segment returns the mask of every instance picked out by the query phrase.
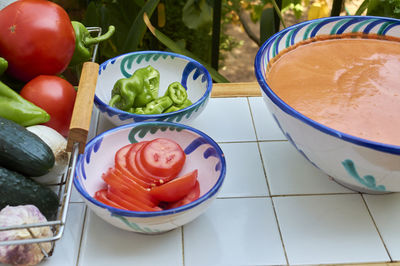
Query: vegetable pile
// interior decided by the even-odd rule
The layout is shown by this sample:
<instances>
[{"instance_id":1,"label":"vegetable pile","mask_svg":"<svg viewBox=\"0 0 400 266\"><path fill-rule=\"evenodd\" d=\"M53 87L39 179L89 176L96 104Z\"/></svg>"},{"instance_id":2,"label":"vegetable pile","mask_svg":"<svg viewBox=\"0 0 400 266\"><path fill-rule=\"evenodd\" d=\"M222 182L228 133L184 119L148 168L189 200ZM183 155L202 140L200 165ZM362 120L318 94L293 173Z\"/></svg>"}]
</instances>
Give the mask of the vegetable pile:
<instances>
[{"instance_id":1,"label":"vegetable pile","mask_svg":"<svg viewBox=\"0 0 400 266\"><path fill-rule=\"evenodd\" d=\"M190 106L192 103L188 98L186 90L179 82L174 82L169 85L165 94L160 97L158 96L159 88L160 75L159 71L149 65L149 66L137 69L129 78L124 78L117 80L112 90L109 105L111 106L127 112L139 114L157 114L173 112Z\"/></svg>"},{"instance_id":2,"label":"vegetable pile","mask_svg":"<svg viewBox=\"0 0 400 266\"><path fill-rule=\"evenodd\" d=\"M67 166L69 155L66 151L66 140L77 93L73 85L62 76L69 67L80 65L91 58L94 44L107 40L116 30L111 25L106 34L93 38L81 22L71 22L67 13L61 6L46 0L18 0L0 10L0 183L0 227L11 225L42 222L56 219L59 207L59 197L49 185L59 185L59 181ZM13 246L0 246L0 262L25 265L34 265L44 259L38 244ZM31 238L30 234L26 235L27 230L0 231L0 241L5 240ZM53 234L49 228L43 231L39 228L33 228L36 237ZM48 247L46 243L41 245Z\"/></svg>"},{"instance_id":3,"label":"vegetable pile","mask_svg":"<svg viewBox=\"0 0 400 266\"><path fill-rule=\"evenodd\" d=\"M96 192L94 198L99 201L112 207L125 210L148 212L174 208L187 204L199 198L200 192L200 187L197 179L198 175L197 169L187 173L181 173L183 167L185 163L186 156L180 145L171 139L163 138L157 138L150 141L144 141L127 145L119 149L115 155L115 165L101 176L105 182L105 187Z\"/></svg>"}]
</instances>

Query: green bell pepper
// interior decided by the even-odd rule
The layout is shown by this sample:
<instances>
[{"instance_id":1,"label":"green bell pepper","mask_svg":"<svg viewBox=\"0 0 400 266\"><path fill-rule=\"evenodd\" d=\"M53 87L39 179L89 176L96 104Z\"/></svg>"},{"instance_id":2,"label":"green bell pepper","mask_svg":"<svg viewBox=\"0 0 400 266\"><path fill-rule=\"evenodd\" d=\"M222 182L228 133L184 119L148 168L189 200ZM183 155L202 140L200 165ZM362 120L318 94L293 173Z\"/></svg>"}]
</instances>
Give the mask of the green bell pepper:
<instances>
[{"instance_id":1,"label":"green bell pepper","mask_svg":"<svg viewBox=\"0 0 400 266\"><path fill-rule=\"evenodd\" d=\"M115 84L112 90L111 101L110 99L109 105L118 109L130 112L131 108L144 107L149 103L154 100L158 97L158 93L160 77L159 71L150 66L138 69L133 73L131 77L119 79Z\"/></svg>"},{"instance_id":2,"label":"green bell pepper","mask_svg":"<svg viewBox=\"0 0 400 266\"><path fill-rule=\"evenodd\" d=\"M164 96L169 96L175 105L180 105L184 103L186 101L187 97L187 93L185 88L178 82L172 82L168 87L166 92Z\"/></svg>"},{"instance_id":3,"label":"green bell pepper","mask_svg":"<svg viewBox=\"0 0 400 266\"><path fill-rule=\"evenodd\" d=\"M81 23L77 21L71 21L75 34L75 49L71 60L69 66L73 66L78 65L90 60L92 56L93 52L93 45L104 41L108 39L113 35L115 31L115 27L111 25L109 26L108 31L104 34L96 37L92 37L90 33L86 27Z\"/></svg>"},{"instance_id":4,"label":"green bell pepper","mask_svg":"<svg viewBox=\"0 0 400 266\"><path fill-rule=\"evenodd\" d=\"M23 126L28 126L45 123L50 120L50 115L45 111L39 107L21 97L19 94L0 81L0 116L7 119L11 120Z\"/></svg>"},{"instance_id":5,"label":"green bell pepper","mask_svg":"<svg viewBox=\"0 0 400 266\"><path fill-rule=\"evenodd\" d=\"M8 67L8 63L4 58L0 57L0 76L5 72Z\"/></svg>"}]
</instances>

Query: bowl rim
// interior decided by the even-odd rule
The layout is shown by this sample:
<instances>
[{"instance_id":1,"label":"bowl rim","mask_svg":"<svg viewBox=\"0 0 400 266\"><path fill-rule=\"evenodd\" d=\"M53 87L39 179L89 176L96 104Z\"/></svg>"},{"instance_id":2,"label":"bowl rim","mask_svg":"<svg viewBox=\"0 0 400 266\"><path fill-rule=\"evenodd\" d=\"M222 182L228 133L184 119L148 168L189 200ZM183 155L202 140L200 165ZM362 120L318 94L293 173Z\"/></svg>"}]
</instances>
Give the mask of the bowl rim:
<instances>
[{"instance_id":1,"label":"bowl rim","mask_svg":"<svg viewBox=\"0 0 400 266\"><path fill-rule=\"evenodd\" d=\"M99 75L103 68L110 63L112 63L119 59L119 58L135 54L159 54L168 55L172 57L177 57L188 61L193 63L205 73L207 78L207 87L205 92L200 99L193 103L189 106L179 110L167 113L157 114L140 114L130 113L110 106L101 100L95 93L94 98L94 102L103 109L106 109L108 113L111 111L115 115L121 115L135 117L145 119L154 119L161 118L175 114L183 112L190 109L195 108L207 99L211 93L212 85L212 78L209 72L206 67L194 59L181 54L179 54L172 52L153 50L147 50L145 51L136 51L119 55L113 58L109 59L104 62L100 64L99 71Z\"/></svg>"},{"instance_id":2,"label":"bowl rim","mask_svg":"<svg viewBox=\"0 0 400 266\"><path fill-rule=\"evenodd\" d=\"M316 121L311 119L297 111L286 103L279 97L275 93L269 86L261 70L262 59L268 45L270 45L273 41L292 29L305 26L312 23L319 22L330 22L347 19L353 19L359 21L374 19L380 19L400 24L400 19L375 16L340 16L336 17L327 17L301 22L288 27L276 33L264 42L257 52L254 63L255 75L263 93L267 95L269 99L283 111L289 115L322 132L351 143L384 152L399 155L400 153L400 146L396 145L383 143L366 139L345 133L326 126Z\"/></svg>"},{"instance_id":3,"label":"bowl rim","mask_svg":"<svg viewBox=\"0 0 400 266\"><path fill-rule=\"evenodd\" d=\"M96 145L97 140L102 138L106 135L127 128L134 128L138 126L144 125L167 126L172 126L191 131L206 139L208 143L216 149L218 157L221 163L221 172L216 182L211 189L201 196L196 200L189 203L173 209L150 212L144 212L123 210L109 206L98 201L88 194L86 190L82 186L78 178L77 179L78 171L80 174L81 165L86 153L80 154L75 168L75 174L73 180L74 185L78 192L87 200L101 208L107 209L110 213L127 217L150 217L163 216L180 213L193 208L213 197L220 189L225 178L226 172L226 163L224 153L218 144L209 136L203 132L190 126L178 123L163 121L144 121L142 122L130 123L109 129L96 136L89 141L86 146L85 151L92 149L92 146Z\"/></svg>"}]
</instances>

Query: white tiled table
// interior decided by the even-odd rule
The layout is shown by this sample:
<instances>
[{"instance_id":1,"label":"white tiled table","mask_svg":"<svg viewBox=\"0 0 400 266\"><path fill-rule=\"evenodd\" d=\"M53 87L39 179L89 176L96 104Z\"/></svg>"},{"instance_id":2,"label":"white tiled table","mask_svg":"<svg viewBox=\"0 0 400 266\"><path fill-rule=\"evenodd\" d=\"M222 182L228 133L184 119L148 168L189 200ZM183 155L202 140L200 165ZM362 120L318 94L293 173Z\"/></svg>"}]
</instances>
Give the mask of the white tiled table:
<instances>
[{"instance_id":1,"label":"white tiled table","mask_svg":"<svg viewBox=\"0 0 400 266\"><path fill-rule=\"evenodd\" d=\"M170 232L158 235L144 235L124 231L109 225L86 208L76 191L72 195L65 234L61 240L57 242L54 255L42 265L80 265L84 266L139 265L205 266L210 265L294 265L384 262L400 261L400 194L396 193L385 195L363 195L349 190L337 184L310 164L285 140L268 111L261 97L241 97L237 98L211 98L207 109L190 125L210 135L219 144L226 155L227 167L226 179L217 199L205 213L191 223ZM100 118L97 130L101 132L113 126ZM93 119L96 123L97 111Z\"/></svg>"}]
</instances>

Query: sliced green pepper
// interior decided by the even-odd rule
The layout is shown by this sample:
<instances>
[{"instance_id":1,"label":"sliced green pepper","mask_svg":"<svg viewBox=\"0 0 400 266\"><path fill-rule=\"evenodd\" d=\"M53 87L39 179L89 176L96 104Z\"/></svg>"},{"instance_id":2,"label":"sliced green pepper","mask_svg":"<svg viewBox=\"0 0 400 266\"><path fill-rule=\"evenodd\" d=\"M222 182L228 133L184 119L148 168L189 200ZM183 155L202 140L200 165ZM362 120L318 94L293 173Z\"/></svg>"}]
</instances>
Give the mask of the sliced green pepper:
<instances>
[{"instance_id":1,"label":"sliced green pepper","mask_svg":"<svg viewBox=\"0 0 400 266\"><path fill-rule=\"evenodd\" d=\"M100 36L96 37L92 37L90 33L86 27L81 23L77 21L70 21L73 27L75 32L75 49L71 60L69 66L74 66L90 60L92 56L93 52L93 45L104 41L108 39L113 35L115 31L115 27L111 25L109 26L108 31L104 34Z\"/></svg>"},{"instance_id":2,"label":"sliced green pepper","mask_svg":"<svg viewBox=\"0 0 400 266\"><path fill-rule=\"evenodd\" d=\"M115 84L112 91L111 100L109 103L110 106L115 107L121 110L130 111L132 107L135 108L140 107L144 107L150 102L157 98L158 94L160 75L158 71L149 65L148 67L142 68L136 70L131 77L119 79Z\"/></svg>"},{"instance_id":3,"label":"sliced green pepper","mask_svg":"<svg viewBox=\"0 0 400 266\"><path fill-rule=\"evenodd\" d=\"M143 108L143 113L146 114L160 114L162 113L171 106L172 106L173 102L170 97L166 96L165 96L158 98L147 104L145 108Z\"/></svg>"},{"instance_id":4,"label":"sliced green pepper","mask_svg":"<svg viewBox=\"0 0 400 266\"><path fill-rule=\"evenodd\" d=\"M169 85L167 90L164 96L169 96L175 105L180 105L184 103L187 98L187 93L185 88L178 82L174 82Z\"/></svg>"},{"instance_id":5,"label":"sliced green pepper","mask_svg":"<svg viewBox=\"0 0 400 266\"><path fill-rule=\"evenodd\" d=\"M0 116L7 119L11 120L23 126L28 126L45 123L50 120L50 116L47 112L30 102L21 97L19 94L0 81Z\"/></svg>"},{"instance_id":6,"label":"sliced green pepper","mask_svg":"<svg viewBox=\"0 0 400 266\"><path fill-rule=\"evenodd\" d=\"M173 105L163 112L165 113L177 111L187 107L193 104L192 103L189 99L186 99L184 103L180 105Z\"/></svg>"}]
</instances>

